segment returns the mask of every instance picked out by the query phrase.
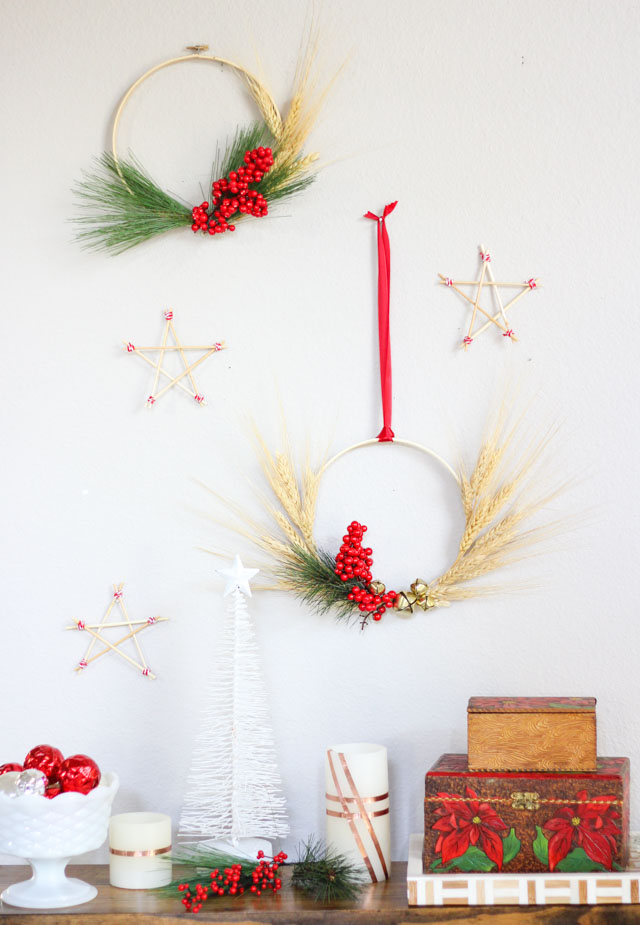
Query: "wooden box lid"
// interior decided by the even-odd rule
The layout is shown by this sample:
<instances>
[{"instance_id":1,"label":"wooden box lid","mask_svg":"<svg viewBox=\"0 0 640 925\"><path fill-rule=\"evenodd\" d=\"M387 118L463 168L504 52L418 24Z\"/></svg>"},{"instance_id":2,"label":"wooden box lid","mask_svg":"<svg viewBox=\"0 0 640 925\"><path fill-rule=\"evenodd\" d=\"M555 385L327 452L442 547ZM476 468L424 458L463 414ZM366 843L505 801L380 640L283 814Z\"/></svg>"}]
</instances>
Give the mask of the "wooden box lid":
<instances>
[{"instance_id":1,"label":"wooden box lid","mask_svg":"<svg viewBox=\"0 0 640 925\"><path fill-rule=\"evenodd\" d=\"M472 697L468 706L468 750L470 767L474 769L503 770L547 770L551 771L592 770L596 769L596 727L595 698L563 698L541 697L532 698Z\"/></svg>"},{"instance_id":2,"label":"wooden box lid","mask_svg":"<svg viewBox=\"0 0 640 925\"><path fill-rule=\"evenodd\" d=\"M590 697L480 697L476 696L470 698L468 704L468 713L550 713L554 714L581 713L595 713L596 703L596 698Z\"/></svg>"}]
</instances>

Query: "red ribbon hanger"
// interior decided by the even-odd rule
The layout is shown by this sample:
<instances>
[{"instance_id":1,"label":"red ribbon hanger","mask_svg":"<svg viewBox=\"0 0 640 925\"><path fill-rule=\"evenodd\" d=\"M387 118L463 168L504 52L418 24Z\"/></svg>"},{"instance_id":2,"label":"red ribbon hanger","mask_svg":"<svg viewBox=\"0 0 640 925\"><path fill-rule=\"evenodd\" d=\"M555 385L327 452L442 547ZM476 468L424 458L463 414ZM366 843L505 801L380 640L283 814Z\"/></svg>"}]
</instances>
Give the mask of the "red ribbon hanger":
<instances>
[{"instance_id":1,"label":"red ribbon hanger","mask_svg":"<svg viewBox=\"0 0 640 925\"><path fill-rule=\"evenodd\" d=\"M392 371L389 322L390 300L390 250L389 239L386 227L386 219L393 211L397 205L396 201L385 206L382 217L368 211L364 217L374 220L378 223L377 234L378 256L378 322L381 390L383 413L383 426L377 438L381 442L392 442L395 436L391 426L392 420Z\"/></svg>"}]
</instances>

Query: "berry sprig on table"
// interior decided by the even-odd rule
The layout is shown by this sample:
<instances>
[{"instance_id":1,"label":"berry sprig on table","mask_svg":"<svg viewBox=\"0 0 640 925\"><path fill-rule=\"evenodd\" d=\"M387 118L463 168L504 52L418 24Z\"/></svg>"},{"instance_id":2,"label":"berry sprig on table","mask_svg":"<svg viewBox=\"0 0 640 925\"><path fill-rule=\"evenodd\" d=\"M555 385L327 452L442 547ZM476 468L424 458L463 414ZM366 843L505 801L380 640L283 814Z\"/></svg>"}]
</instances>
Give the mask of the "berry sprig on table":
<instances>
[{"instance_id":1,"label":"berry sprig on table","mask_svg":"<svg viewBox=\"0 0 640 925\"><path fill-rule=\"evenodd\" d=\"M194 232L200 231L212 235L236 230L234 225L227 220L237 213L260 217L268 215L268 204L266 198L255 189L249 189L250 184L258 185L273 165L272 148L259 147L245 152L244 164L228 175L213 182L212 186L211 207L206 200L192 209L193 223L191 227Z\"/></svg>"},{"instance_id":2,"label":"berry sprig on table","mask_svg":"<svg viewBox=\"0 0 640 925\"><path fill-rule=\"evenodd\" d=\"M266 858L263 851L259 851L257 855L258 865L235 863L223 869L215 868L209 874L210 883L204 886L199 882L188 881L179 884L177 889L184 894L182 902L187 912L197 913L201 910L203 902L216 896L239 896L248 891L259 897L265 889L276 893L282 888L282 879L276 875L280 866L287 860L287 855L283 852L278 853L270 860Z\"/></svg>"},{"instance_id":3,"label":"berry sprig on table","mask_svg":"<svg viewBox=\"0 0 640 925\"><path fill-rule=\"evenodd\" d=\"M373 564L372 549L362 547L363 534L367 531L367 526L353 520L347 528L347 533L343 538L343 542L336 557L335 573L343 583L355 579L361 583L353 585L347 595L347 599L354 602L363 614L362 626L366 625L370 614L376 622L380 620L388 607L393 607L397 597L396 591L386 591L384 583L372 579L371 567Z\"/></svg>"}]
</instances>

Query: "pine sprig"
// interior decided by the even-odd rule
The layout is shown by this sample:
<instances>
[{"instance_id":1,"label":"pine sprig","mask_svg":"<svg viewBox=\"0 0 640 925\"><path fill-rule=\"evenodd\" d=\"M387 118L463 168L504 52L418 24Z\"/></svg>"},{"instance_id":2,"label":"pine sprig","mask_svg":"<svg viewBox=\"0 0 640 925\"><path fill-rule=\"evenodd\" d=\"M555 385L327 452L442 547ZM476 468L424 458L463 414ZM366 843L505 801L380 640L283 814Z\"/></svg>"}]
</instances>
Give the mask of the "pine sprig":
<instances>
[{"instance_id":1,"label":"pine sprig","mask_svg":"<svg viewBox=\"0 0 640 925\"><path fill-rule=\"evenodd\" d=\"M224 149L218 148L212 167L211 182L223 176L227 176L230 172L242 164L245 152L261 146L267 146L274 143L264 123L255 122L245 127L238 127L233 138Z\"/></svg>"},{"instance_id":2,"label":"pine sprig","mask_svg":"<svg viewBox=\"0 0 640 925\"><path fill-rule=\"evenodd\" d=\"M271 146L276 162L270 171L263 176L258 188L270 203L296 194L307 188L315 178L308 170L303 158L299 157L288 163L278 164L277 159L278 147L265 124L257 122L245 127L238 127L232 140L223 151L218 151L212 167L211 182L228 174L242 165L245 152L261 146ZM235 225L247 216L238 214L234 218Z\"/></svg>"},{"instance_id":3,"label":"pine sprig","mask_svg":"<svg viewBox=\"0 0 640 925\"><path fill-rule=\"evenodd\" d=\"M293 887L303 892L317 902L326 904L343 901L355 901L359 896L366 882L361 869L352 863L343 855L339 854L319 840L312 836L298 850L299 857L295 863L291 882Z\"/></svg>"},{"instance_id":4,"label":"pine sprig","mask_svg":"<svg viewBox=\"0 0 640 925\"><path fill-rule=\"evenodd\" d=\"M172 229L191 226L191 207L162 190L135 159L116 161L112 154L105 152L97 160L95 170L87 173L74 190L82 213L73 221L81 227L77 237L81 244L91 249L110 251L117 254Z\"/></svg>"},{"instance_id":5,"label":"pine sprig","mask_svg":"<svg viewBox=\"0 0 640 925\"><path fill-rule=\"evenodd\" d=\"M259 896L265 891L277 892L283 887L279 870L288 856L282 852L277 854L271 859L265 857L263 852L259 850L256 861L234 857L216 850L211 850L199 844L180 850L168 860L176 862L188 871L188 876L158 889L160 893L181 894L183 904L187 912L198 913L204 902L218 896L241 897L245 892Z\"/></svg>"},{"instance_id":6,"label":"pine sprig","mask_svg":"<svg viewBox=\"0 0 640 925\"><path fill-rule=\"evenodd\" d=\"M332 610L338 619L354 620L361 615L356 604L348 599L346 585L335 572L335 558L321 549L310 550L292 543L290 549L290 555L274 569L275 574L288 588L317 613L322 614ZM359 582L355 581L350 583L350 587Z\"/></svg>"},{"instance_id":7,"label":"pine sprig","mask_svg":"<svg viewBox=\"0 0 640 925\"><path fill-rule=\"evenodd\" d=\"M167 856L168 861L186 870L186 876L175 879L165 886L158 888L158 893L174 895L179 885L187 882L195 888L198 881L206 874L215 869L223 870L238 864L255 866L255 862L248 862L246 858L242 858L227 854L215 849L209 849L200 844L192 846L181 846L175 854Z\"/></svg>"}]
</instances>

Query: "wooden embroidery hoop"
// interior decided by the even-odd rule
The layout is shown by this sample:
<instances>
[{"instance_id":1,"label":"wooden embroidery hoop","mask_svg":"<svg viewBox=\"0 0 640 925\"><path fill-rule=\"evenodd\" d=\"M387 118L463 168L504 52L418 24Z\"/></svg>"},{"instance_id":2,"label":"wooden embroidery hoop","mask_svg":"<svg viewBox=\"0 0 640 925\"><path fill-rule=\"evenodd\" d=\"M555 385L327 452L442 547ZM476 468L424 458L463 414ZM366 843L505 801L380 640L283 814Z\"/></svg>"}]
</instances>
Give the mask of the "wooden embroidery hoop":
<instances>
[{"instance_id":1,"label":"wooden embroidery hoop","mask_svg":"<svg viewBox=\"0 0 640 925\"><path fill-rule=\"evenodd\" d=\"M451 474L459 486L460 482L460 476L446 460L432 449L416 442L400 439L395 439L388 441L381 441L377 438L373 438L356 443L342 450L337 453L321 466L318 476L322 477L330 467L334 465L339 459L348 454L359 449L371 446L384 444L401 446L417 450L429 456L435 460Z\"/></svg>"},{"instance_id":2,"label":"wooden embroidery hoop","mask_svg":"<svg viewBox=\"0 0 640 925\"><path fill-rule=\"evenodd\" d=\"M272 131L282 124L282 117L275 101L265 86L247 69L233 61L217 56L202 53L209 49L209 45L201 45L187 46L186 50L191 53L172 58L158 64L149 69L133 82L121 99L115 114L111 140L111 145L114 161L122 182L127 185L120 168L117 150L118 131L124 110L131 97L140 86L149 78L157 72L168 67L191 60L207 61L229 67L242 78L253 94L257 92L264 98L265 102L272 114L272 124L268 124L268 128Z\"/></svg>"}]
</instances>

